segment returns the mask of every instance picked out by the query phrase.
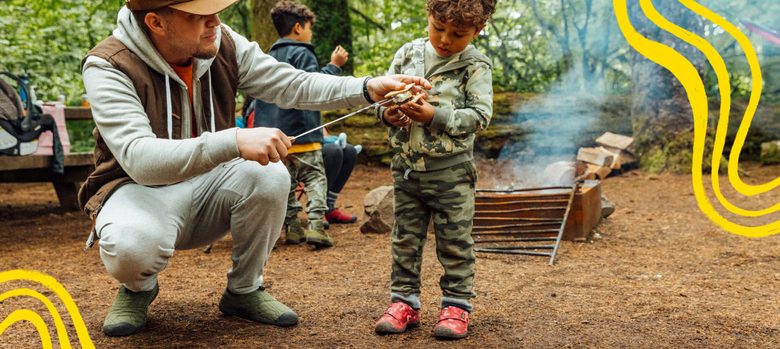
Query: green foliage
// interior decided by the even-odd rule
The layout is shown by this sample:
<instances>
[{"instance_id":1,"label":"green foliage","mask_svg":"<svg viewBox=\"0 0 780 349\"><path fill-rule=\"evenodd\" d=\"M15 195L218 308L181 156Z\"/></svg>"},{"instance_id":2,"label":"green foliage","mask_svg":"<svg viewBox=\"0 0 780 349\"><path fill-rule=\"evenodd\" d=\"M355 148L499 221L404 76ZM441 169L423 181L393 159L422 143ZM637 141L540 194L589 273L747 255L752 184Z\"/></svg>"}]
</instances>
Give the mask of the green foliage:
<instances>
[{"instance_id":1,"label":"green foliage","mask_svg":"<svg viewBox=\"0 0 780 349\"><path fill-rule=\"evenodd\" d=\"M385 74L396 51L405 43L417 38L426 36L427 18L425 12L425 1L420 0L404 1L378 0L368 0L364 1L352 1L352 14L353 46L355 52L351 52L351 57L354 61L356 76L370 75L375 76Z\"/></svg>"},{"instance_id":2,"label":"green foliage","mask_svg":"<svg viewBox=\"0 0 780 349\"><path fill-rule=\"evenodd\" d=\"M54 100L62 94L68 100L77 100L84 90L81 79L80 62L88 50L109 34L114 26L117 10L125 4L123 0L101 1L58 0L40 1L5 0L0 7L0 47L0 69L10 71L17 74L29 74L39 100Z\"/></svg>"},{"instance_id":3,"label":"green foliage","mask_svg":"<svg viewBox=\"0 0 780 349\"><path fill-rule=\"evenodd\" d=\"M352 37L352 30L350 20L349 8L347 0L309 0L308 2L310 7L317 16L315 24L313 28L313 40L312 42L315 46L315 52L321 66L329 63L331 54L337 45L341 45L347 52L353 52ZM354 64L353 60L349 60L342 68L347 75L352 74Z\"/></svg>"},{"instance_id":4,"label":"green foliage","mask_svg":"<svg viewBox=\"0 0 780 349\"><path fill-rule=\"evenodd\" d=\"M70 150L72 153L79 152L90 152L94 150L95 145L95 141L91 134L95 126L94 122L91 120L72 120L67 122L67 129L71 147Z\"/></svg>"}]
</instances>

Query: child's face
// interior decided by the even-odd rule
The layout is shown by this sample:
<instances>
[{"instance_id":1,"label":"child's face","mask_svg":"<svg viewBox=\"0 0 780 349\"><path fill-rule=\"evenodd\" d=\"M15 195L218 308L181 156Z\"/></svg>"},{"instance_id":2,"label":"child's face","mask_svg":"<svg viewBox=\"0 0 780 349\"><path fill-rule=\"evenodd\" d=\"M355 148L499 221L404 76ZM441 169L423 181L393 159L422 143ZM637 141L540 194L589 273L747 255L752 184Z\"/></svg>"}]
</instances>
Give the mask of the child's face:
<instances>
[{"instance_id":1,"label":"child's face","mask_svg":"<svg viewBox=\"0 0 780 349\"><path fill-rule=\"evenodd\" d=\"M311 43L312 38L313 34L312 29L312 24L309 20L309 22L305 22L303 26L299 28L298 35L298 40L303 42L310 43ZM300 26L296 23L296 27Z\"/></svg>"},{"instance_id":2,"label":"child's face","mask_svg":"<svg viewBox=\"0 0 780 349\"><path fill-rule=\"evenodd\" d=\"M461 52L467 47L471 40L477 37L477 36L484 26L478 28L471 26L458 26L451 22L441 22L435 19L432 15L428 15L428 33L430 42L440 56L444 57L448 57Z\"/></svg>"}]
</instances>

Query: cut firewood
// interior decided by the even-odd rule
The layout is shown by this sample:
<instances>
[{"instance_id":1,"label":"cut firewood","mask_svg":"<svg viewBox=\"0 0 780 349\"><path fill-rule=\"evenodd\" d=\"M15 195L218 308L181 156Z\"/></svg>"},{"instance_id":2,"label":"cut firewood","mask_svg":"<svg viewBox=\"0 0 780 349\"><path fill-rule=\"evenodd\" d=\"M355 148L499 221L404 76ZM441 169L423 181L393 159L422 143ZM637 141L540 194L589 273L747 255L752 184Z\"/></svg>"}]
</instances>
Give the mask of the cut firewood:
<instances>
[{"instance_id":1,"label":"cut firewood","mask_svg":"<svg viewBox=\"0 0 780 349\"><path fill-rule=\"evenodd\" d=\"M588 163L585 178L588 179L595 179L602 180L606 178L611 172L612 168L605 166L601 166L589 164Z\"/></svg>"},{"instance_id":2,"label":"cut firewood","mask_svg":"<svg viewBox=\"0 0 780 349\"><path fill-rule=\"evenodd\" d=\"M610 166L613 169L619 169L626 165L633 163L637 160L631 153L616 148L601 146L598 149L604 153L612 155L614 159Z\"/></svg>"},{"instance_id":3,"label":"cut firewood","mask_svg":"<svg viewBox=\"0 0 780 349\"><path fill-rule=\"evenodd\" d=\"M621 150L631 152L630 148L634 141L632 137L616 134L610 132L606 132L595 140L597 144L607 147L615 148Z\"/></svg>"},{"instance_id":4,"label":"cut firewood","mask_svg":"<svg viewBox=\"0 0 780 349\"><path fill-rule=\"evenodd\" d=\"M615 157L612 153L604 151L598 148L580 148L577 155L576 159L586 162L590 164L601 166L612 166L615 159Z\"/></svg>"}]
</instances>

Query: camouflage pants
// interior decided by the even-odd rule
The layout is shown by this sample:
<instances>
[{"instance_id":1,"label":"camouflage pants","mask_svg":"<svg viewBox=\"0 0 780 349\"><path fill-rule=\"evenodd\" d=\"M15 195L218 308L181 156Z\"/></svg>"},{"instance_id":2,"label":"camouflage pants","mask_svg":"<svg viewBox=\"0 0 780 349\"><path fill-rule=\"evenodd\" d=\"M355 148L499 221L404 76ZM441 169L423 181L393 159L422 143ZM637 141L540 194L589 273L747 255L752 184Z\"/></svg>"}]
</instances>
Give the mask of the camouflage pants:
<instances>
[{"instance_id":1,"label":"camouflage pants","mask_svg":"<svg viewBox=\"0 0 780 349\"><path fill-rule=\"evenodd\" d=\"M285 222L295 219L302 208L301 203L297 200L295 190L299 182L303 182L307 200L307 215L309 222L322 221L324 215L327 211L327 206L326 202L327 194L327 181L324 169L324 163L321 150L290 154L283 162L290 173L291 183L288 200Z\"/></svg>"},{"instance_id":2,"label":"camouflage pants","mask_svg":"<svg viewBox=\"0 0 780 349\"><path fill-rule=\"evenodd\" d=\"M391 290L393 294L408 295L415 297L420 294L420 271L429 222L432 217L435 232L437 256L445 272L439 279L444 298L469 299L474 297L473 284L475 261L471 232L474 213L474 204L476 172L472 163L468 161L442 170L421 172L393 169L395 222L391 240L393 261L391 279Z\"/></svg>"}]
</instances>

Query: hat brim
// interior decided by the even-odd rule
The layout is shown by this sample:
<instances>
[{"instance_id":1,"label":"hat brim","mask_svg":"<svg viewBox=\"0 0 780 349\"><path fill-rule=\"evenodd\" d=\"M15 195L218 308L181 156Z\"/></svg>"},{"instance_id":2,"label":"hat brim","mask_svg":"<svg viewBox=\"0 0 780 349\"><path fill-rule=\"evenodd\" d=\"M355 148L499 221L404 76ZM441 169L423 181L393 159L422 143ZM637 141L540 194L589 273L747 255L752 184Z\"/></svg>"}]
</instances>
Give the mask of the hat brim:
<instances>
[{"instance_id":1,"label":"hat brim","mask_svg":"<svg viewBox=\"0 0 780 349\"><path fill-rule=\"evenodd\" d=\"M211 15L220 12L239 0L193 0L171 5L168 6L180 11L198 15Z\"/></svg>"}]
</instances>

